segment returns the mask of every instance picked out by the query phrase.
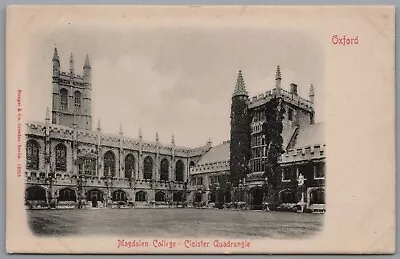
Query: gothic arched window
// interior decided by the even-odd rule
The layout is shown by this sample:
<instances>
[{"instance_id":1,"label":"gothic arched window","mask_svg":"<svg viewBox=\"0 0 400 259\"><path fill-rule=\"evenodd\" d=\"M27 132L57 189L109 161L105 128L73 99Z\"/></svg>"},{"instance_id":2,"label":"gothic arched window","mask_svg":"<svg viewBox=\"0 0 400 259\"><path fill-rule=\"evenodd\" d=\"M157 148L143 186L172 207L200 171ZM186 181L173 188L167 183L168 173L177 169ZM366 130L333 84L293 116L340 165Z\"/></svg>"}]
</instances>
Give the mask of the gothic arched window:
<instances>
[{"instance_id":1,"label":"gothic arched window","mask_svg":"<svg viewBox=\"0 0 400 259\"><path fill-rule=\"evenodd\" d=\"M178 160L176 163L175 173L176 181L184 181L184 162L183 164L182 160Z\"/></svg>"},{"instance_id":2,"label":"gothic arched window","mask_svg":"<svg viewBox=\"0 0 400 259\"><path fill-rule=\"evenodd\" d=\"M169 163L167 159L165 158L161 161L160 174L160 180L168 181L169 179Z\"/></svg>"},{"instance_id":3,"label":"gothic arched window","mask_svg":"<svg viewBox=\"0 0 400 259\"><path fill-rule=\"evenodd\" d=\"M147 156L144 160L144 179L152 179L153 165L153 161L151 157L149 156Z\"/></svg>"},{"instance_id":4,"label":"gothic arched window","mask_svg":"<svg viewBox=\"0 0 400 259\"><path fill-rule=\"evenodd\" d=\"M60 109L63 110L68 110L68 91L64 88L60 90Z\"/></svg>"},{"instance_id":5,"label":"gothic arched window","mask_svg":"<svg viewBox=\"0 0 400 259\"><path fill-rule=\"evenodd\" d=\"M135 201L146 201L146 193L143 191L138 191L135 195Z\"/></svg>"},{"instance_id":6,"label":"gothic arched window","mask_svg":"<svg viewBox=\"0 0 400 259\"><path fill-rule=\"evenodd\" d=\"M38 170L39 168L39 144L34 140L29 140L26 145L27 145L26 150L26 156L27 166L26 164L27 169L33 169Z\"/></svg>"},{"instance_id":7,"label":"gothic arched window","mask_svg":"<svg viewBox=\"0 0 400 259\"><path fill-rule=\"evenodd\" d=\"M74 96L74 100L75 110L76 112L80 112L81 108L81 92L77 91L75 91Z\"/></svg>"},{"instance_id":8,"label":"gothic arched window","mask_svg":"<svg viewBox=\"0 0 400 259\"><path fill-rule=\"evenodd\" d=\"M125 158L125 178L129 178L128 179L132 178L132 175L134 175L135 162L135 158L134 158L133 154L128 154Z\"/></svg>"},{"instance_id":9,"label":"gothic arched window","mask_svg":"<svg viewBox=\"0 0 400 259\"><path fill-rule=\"evenodd\" d=\"M114 177L115 175L115 156L113 152L112 151L108 151L104 156L104 176L110 176Z\"/></svg>"},{"instance_id":10,"label":"gothic arched window","mask_svg":"<svg viewBox=\"0 0 400 259\"><path fill-rule=\"evenodd\" d=\"M56 147L56 170L59 171L66 171L67 167L66 159L67 155L67 150L65 145L60 143Z\"/></svg>"}]
</instances>

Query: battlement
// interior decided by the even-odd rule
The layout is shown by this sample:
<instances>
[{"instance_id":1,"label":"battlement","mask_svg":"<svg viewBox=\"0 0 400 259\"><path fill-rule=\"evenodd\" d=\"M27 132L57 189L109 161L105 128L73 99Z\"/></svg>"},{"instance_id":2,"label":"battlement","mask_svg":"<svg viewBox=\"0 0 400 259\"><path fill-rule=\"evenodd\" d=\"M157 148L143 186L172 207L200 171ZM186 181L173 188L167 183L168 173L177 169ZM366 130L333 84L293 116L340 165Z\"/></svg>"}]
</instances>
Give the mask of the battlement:
<instances>
[{"instance_id":1,"label":"battlement","mask_svg":"<svg viewBox=\"0 0 400 259\"><path fill-rule=\"evenodd\" d=\"M326 156L325 151L326 153L326 148L325 144L319 145L318 143L317 145L302 147L303 148L288 149L286 153L282 154L278 161L280 164L287 163L295 162L312 160L317 159L324 159Z\"/></svg>"},{"instance_id":2,"label":"battlement","mask_svg":"<svg viewBox=\"0 0 400 259\"><path fill-rule=\"evenodd\" d=\"M230 168L230 164L229 160L224 160L226 161L219 161L211 163L198 164L190 169L190 174L199 174L211 172L224 171L228 171Z\"/></svg>"},{"instance_id":3,"label":"battlement","mask_svg":"<svg viewBox=\"0 0 400 259\"><path fill-rule=\"evenodd\" d=\"M137 150L142 146L142 151L146 152L166 154L168 155L174 152L176 156L187 157L200 156L210 149L210 144L196 148L192 148L177 146L173 144L165 144L155 141L144 141L141 139L130 138L125 136L104 133L97 131L92 131L55 124L48 124L41 122L28 122L26 125L26 135L46 136L46 130L48 130L48 135L52 138L62 139L72 141L74 140L74 132L77 140L82 143L93 144L98 144L98 141L102 145L118 148L122 145L122 148Z\"/></svg>"},{"instance_id":4,"label":"battlement","mask_svg":"<svg viewBox=\"0 0 400 259\"><path fill-rule=\"evenodd\" d=\"M301 108L308 111L313 112L314 108L313 103L309 100L303 98L294 93L292 93L283 89L279 89L275 88L275 89L267 91L266 92L253 97L248 99L248 105L250 109L253 108L260 106L264 104L273 98L281 98L285 101Z\"/></svg>"}]
</instances>

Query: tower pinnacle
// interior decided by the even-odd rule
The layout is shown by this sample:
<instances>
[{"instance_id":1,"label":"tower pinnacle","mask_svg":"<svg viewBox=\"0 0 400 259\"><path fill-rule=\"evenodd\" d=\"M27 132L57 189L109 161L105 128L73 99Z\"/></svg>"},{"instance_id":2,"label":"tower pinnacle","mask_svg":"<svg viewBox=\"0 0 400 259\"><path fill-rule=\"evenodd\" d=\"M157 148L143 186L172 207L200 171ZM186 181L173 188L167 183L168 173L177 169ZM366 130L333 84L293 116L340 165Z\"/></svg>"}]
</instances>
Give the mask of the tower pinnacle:
<instances>
[{"instance_id":1,"label":"tower pinnacle","mask_svg":"<svg viewBox=\"0 0 400 259\"><path fill-rule=\"evenodd\" d=\"M57 48L54 48L53 58L52 61L59 61L59 58Z\"/></svg>"},{"instance_id":2,"label":"tower pinnacle","mask_svg":"<svg viewBox=\"0 0 400 259\"><path fill-rule=\"evenodd\" d=\"M280 66L278 65L276 69L276 73L275 77L276 83L276 89L280 89L281 87L281 75Z\"/></svg>"},{"instance_id":3,"label":"tower pinnacle","mask_svg":"<svg viewBox=\"0 0 400 259\"><path fill-rule=\"evenodd\" d=\"M122 124L120 124L119 133L121 135L123 135L123 131Z\"/></svg>"},{"instance_id":4,"label":"tower pinnacle","mask_svg":"<svg viewBox=\"0 0 400 259\"><path fill-rule=\"evenodd\" d=\"M243 71L239 70L236 83L235 89L233 93L233 96L248 96L248 94L246 90L244 81L243 77L242 72Z\"/></svg>"},{"instance_id":5,"label":"tower pinnacle","mask_svg":"<svg viewBox=\"0 0 400 259\"><path fill-rule=\"evenodd\" d=\"M309 92L309 96L311 103L314 103L314 87L312 83L310 86Z\"/></svg>"},{"instance_id":6,"label":"tower pinnacle","mask_svg":"<svg viewBox=\"0 0 400 259\"><path fill-rule=\"evenodd\" d=\"M99 120L98 118L97 131L99 131L100 133L101 129L100 118Z\"/></svg>"},{"instance_id":7,"label":"tower pinnacle","mask_svg":"<svg viewBox=\"0 0 400 259\"><path fill-rule=\"evenodd\" d=\"M175 144L175 140L174 135L173 133L172 136L171 143L174 144Z\"/></svg>"},{"instance_id":8,"label":"tower pinnacle","mask_svg":"<svg viewBox=\"0 0 400 259\"><path fill-rule=\"evenodd\" d=\"M70 73L73 74L74 74L74 62L73 55L71 52L70 57Z\"/></svg>"},{"instance_id":9,"label":"tower pinnacle","mask_svg":"<svg viewBox=\"0 0 400 259\"><path fill-rule=\"evenodd\" d=\"M46 123L49 123L50 121L50 114L49 107L46 107L46 115L45 119Z\"/></svg>"},{"instance_id":10,"label":"tower pinnacle","mask_svg":"<svg viewBox=\"0 0 400 259\"><path fill-rule=\"evenodd\" d=\"M85 60L85 62L83 68L91 68L91 67L89 59L89 55L87 53Z\"/></svg>"}]
</instances>

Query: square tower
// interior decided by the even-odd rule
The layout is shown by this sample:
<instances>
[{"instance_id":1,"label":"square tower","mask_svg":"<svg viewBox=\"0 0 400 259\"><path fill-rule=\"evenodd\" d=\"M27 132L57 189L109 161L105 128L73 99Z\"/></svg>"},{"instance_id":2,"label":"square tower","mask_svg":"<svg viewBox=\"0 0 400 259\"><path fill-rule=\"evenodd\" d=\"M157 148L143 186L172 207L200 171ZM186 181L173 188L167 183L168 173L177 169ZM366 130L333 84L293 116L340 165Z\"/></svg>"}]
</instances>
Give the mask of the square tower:
<instances>
[{"instance_id":1,"label":"square tower","mask_svg":"<svg viewBox=\"0 0 400 259\"><path fill-rule=\"evenodd\" d=\"M92 130L91 98L91 68L88 55L86 56L83 68L83 75L76 74L74 70L74 59L71 52L69 65L69 73L61 71L60 61L57 49L55 47L52 61L53 65L52 84L52 123L55 124L71 127L75 127L88 130Z\"/></svg>"}]
</instances>

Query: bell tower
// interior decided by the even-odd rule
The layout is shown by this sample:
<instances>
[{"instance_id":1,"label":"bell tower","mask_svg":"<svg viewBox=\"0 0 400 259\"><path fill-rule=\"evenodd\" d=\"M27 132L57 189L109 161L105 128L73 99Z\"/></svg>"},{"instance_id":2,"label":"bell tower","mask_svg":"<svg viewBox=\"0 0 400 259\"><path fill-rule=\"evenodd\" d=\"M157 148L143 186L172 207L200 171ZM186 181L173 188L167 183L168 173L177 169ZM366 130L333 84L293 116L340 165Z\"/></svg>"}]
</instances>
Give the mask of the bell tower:
<instances>
[{"instance_id":1,"label":"bell tower","mask_svg":"<svg viewBox=\"0 0 400 259\"><path fill-rule=\"evenodd\" d=\"M88 55L86 57L83 69L83 75L75 74L75 62L72 52L70 55L69 68L69 72L63 72L60 65L60 60L57 48L55 48L52 60L53 65L52 82L52 123L71 127L75 126L81 129L92 130L91 99L91 68Z\"/></svg>"}]
</instances>

